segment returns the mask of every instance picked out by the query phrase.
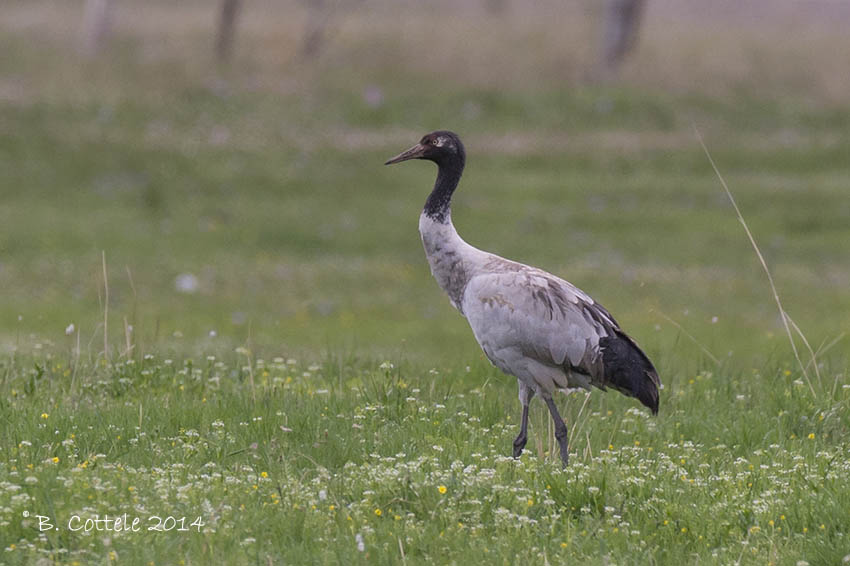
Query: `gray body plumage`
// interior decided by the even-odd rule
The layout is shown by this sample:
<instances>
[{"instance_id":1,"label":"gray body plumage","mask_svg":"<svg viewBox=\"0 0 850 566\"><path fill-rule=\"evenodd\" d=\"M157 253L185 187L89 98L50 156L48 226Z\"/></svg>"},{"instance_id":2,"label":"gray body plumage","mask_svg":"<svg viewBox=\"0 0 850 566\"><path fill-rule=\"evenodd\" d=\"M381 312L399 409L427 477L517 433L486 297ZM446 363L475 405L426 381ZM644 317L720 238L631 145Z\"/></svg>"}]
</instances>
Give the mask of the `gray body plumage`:
<instances>
[{"instance_id":1,"label":"gray body plumage","mask_svg":"<svg viewBox=\"0 0 850 566\"><path fill-rule=\"evenodd\" d=\"M436 222L424 213L420 216L419 229L432 273L443 290L448 294L451 304L465 316L479 344L490 361L501 370L515 376L528 388L545 398L558 389L618 386L607 380L601 343L605 339L621 339L622 331L608 311L579 289L568 282L542 270L502 258L469 245L456 232L449 217L446 222Z\"/></svg>"}]
</instances>

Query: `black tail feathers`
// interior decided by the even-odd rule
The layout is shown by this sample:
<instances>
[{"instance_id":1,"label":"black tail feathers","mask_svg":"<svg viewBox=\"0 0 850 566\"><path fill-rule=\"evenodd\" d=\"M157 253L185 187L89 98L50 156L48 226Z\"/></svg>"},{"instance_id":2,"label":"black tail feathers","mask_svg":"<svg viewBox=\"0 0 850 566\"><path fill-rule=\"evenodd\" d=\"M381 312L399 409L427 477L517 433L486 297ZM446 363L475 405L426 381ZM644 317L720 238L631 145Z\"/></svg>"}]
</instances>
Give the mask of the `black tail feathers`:
<instances>
[{"instance_id":1,"label":"black tail feathers","mask_svg":"<svg viewBox=\"0 0 850 566\"><path fill-rule=\"evenodd\" d=\"M606 384L628 396L637 398L642 404L651 409L653 414L658 414L659 398L658 388L660 384L660 379L652 363L632 339L622 332L618 332L614 335L600 339L602 352Z\"/></svg>"}]
</instances>

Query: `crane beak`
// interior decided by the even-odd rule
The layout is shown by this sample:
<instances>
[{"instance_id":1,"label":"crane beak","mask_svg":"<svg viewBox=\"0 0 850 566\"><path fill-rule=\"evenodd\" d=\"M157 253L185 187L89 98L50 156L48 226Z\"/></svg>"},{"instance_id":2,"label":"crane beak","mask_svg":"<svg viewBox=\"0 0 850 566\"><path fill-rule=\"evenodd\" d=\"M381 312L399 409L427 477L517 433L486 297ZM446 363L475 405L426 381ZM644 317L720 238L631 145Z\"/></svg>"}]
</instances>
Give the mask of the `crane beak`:
<instances>
[{"instance_id":1,"label":"crane beak","mask_svg":"<svg viewBox=\"0 0 850 566\"><path fill-rule=\"evenodd\" d=\"M412 159L422 158L427 148L423 144L418 144L390 159L385 162L385 165L390 165Z\"/></svg>"}]
</instances>

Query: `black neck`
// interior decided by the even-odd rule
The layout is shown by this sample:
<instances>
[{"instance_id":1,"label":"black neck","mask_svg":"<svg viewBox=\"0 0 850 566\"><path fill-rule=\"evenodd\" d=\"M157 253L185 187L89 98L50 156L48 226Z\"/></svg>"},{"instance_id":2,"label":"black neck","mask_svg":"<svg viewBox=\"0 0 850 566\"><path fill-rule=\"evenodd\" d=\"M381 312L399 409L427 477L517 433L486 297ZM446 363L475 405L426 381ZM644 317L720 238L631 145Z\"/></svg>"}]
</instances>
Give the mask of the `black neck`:
<instances>
[{"instance_id":1,"label":"black neck","mask_svg":"<svg viewBox=\"0 0 850 566\"><path fill-rule=\"evenodd\" d=\"M439 168L434 187L425 204L424 213L432 219L441 223L447 223L450 213L450 204L452 196L459 183L464 168L465 160L459 156L437 162Z\"/></svg>"}]
</instances>

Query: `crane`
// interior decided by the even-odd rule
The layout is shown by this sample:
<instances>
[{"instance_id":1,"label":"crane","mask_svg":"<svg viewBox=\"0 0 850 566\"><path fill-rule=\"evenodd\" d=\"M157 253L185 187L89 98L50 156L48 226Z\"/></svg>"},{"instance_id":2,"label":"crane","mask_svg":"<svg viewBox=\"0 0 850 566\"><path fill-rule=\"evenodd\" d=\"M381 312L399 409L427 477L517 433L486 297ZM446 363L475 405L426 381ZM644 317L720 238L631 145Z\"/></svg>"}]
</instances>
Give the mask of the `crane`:
<instances>
[{"instance_id":1,"label":"crane","mask_svg":"<svg viewBox=\"0 0 850 566\"><path fill-rule=\"evenodd\" d=\"M518 458L526 445L529 403L536 394L544 400L552 417L563 466L568 465L568 430L552 397L554 391L578 388L612 388L639 401L657 415L660 379L651 361L632 338L628 336L605 308L572 284L543 270L506 259L473 247L460 237L451 220L451 200L461 178L466 162L465 149L458 135L450 131L438 130L425 135L416 145L387 161L387 165L414 159L430 160L438 166L437 179L420 216L419 230L431 272L454 306L467 320L475 337L488 359L500 370L517 378L522 413L519 433L513 443L513 457Z\"/></svg>"}]
</instances>

